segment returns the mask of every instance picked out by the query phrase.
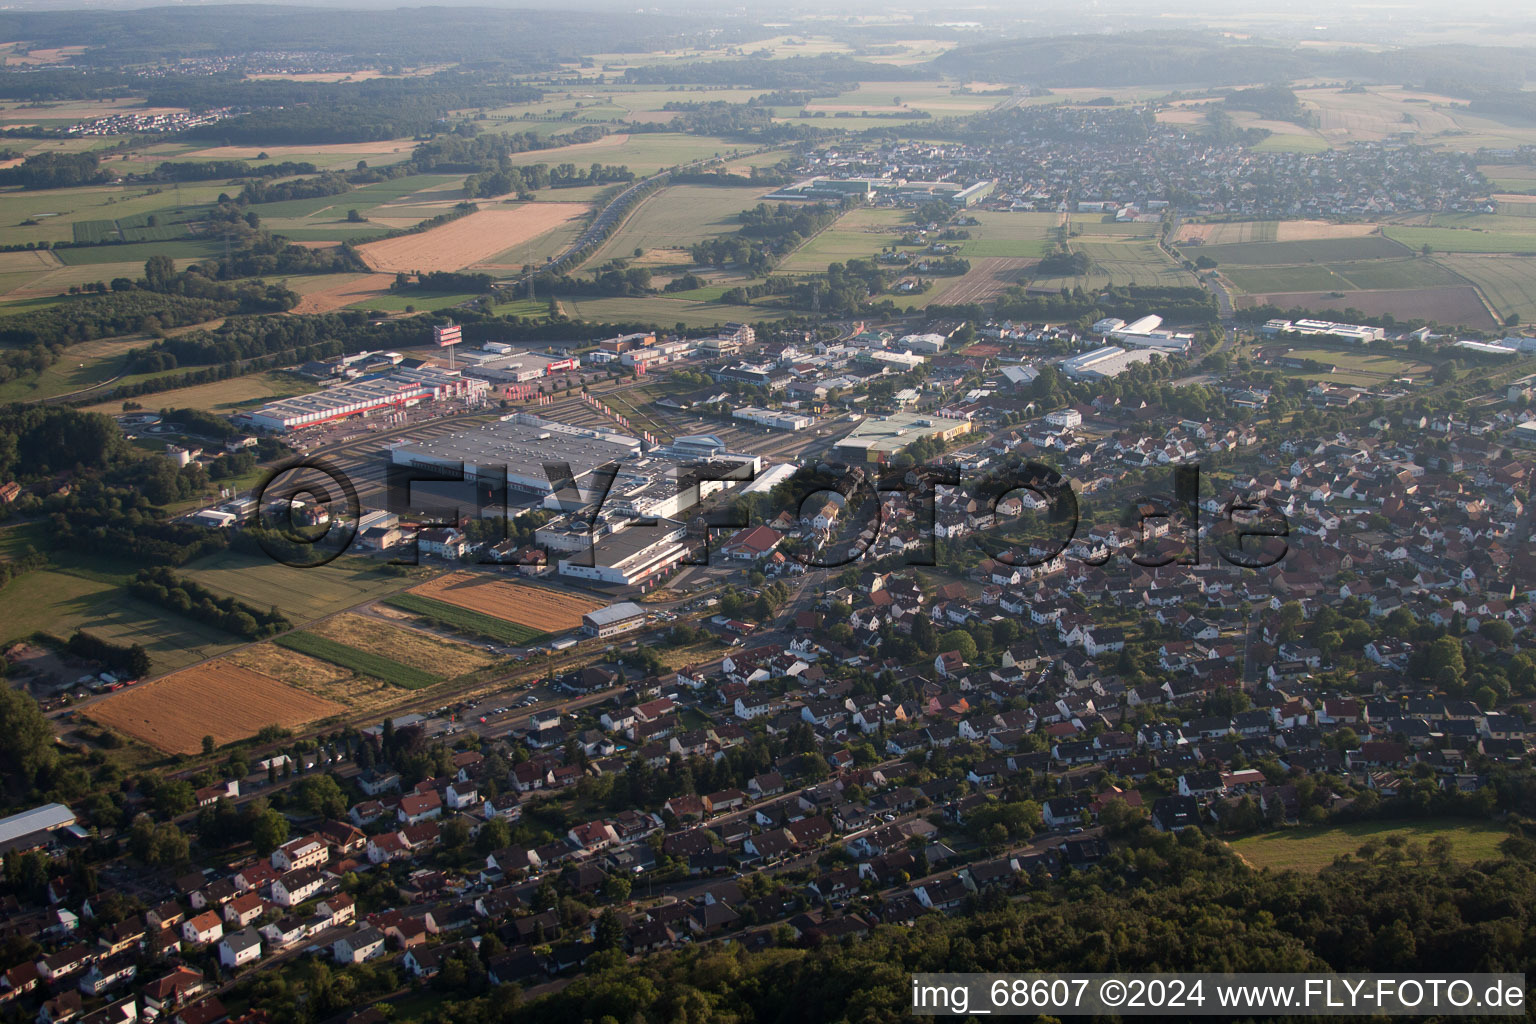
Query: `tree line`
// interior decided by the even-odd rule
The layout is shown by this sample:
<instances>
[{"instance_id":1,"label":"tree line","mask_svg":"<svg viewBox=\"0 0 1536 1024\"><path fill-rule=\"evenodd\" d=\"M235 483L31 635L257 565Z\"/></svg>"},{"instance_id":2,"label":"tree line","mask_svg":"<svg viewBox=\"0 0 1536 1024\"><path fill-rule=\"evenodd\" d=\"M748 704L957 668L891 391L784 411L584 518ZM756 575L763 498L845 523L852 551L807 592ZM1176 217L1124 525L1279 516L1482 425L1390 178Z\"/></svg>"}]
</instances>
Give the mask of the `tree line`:
<instances>
[{"instance_id":1,"label":"tree line","mask_svg":"<svg viewBox=\"0 0 1536 1024\"><path fill-rule=\"evenodd\" d=\"M275 608L263 610L233 597L223 596L185 577L178 576L163 566L139 571L128 585L129 591L135 596L184 616L250 640L260 639L292 629L292 623Z\"/></svg>"}]
</instances>

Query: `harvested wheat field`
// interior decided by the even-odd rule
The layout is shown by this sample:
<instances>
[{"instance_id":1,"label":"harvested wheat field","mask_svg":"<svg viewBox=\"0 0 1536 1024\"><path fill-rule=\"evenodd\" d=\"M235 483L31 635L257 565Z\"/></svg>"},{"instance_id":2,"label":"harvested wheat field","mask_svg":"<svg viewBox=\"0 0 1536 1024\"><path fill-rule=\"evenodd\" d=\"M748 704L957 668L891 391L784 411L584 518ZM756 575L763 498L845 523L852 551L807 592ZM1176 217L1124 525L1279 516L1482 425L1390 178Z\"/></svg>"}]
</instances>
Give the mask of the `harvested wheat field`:
<instances>
[{"instance_id":1,"label":"harvested wheat field","mask_svg":"<svg viewBox=\"0 0 1536 1024\"><path fill-rule=\"evenodd\" d=\"M264 675L218 659L169 674L158 680L119 693L87 709L86 714L94 720L168 753L198 753L203 735L212 735L219 744L245 739L271 724L292 728L346 711L344 705L313 695Z\"/></svg>"},{"instance_id":2,"label":"harvested wheat field","mask_svg":"<svg viewBox=\"0 0 1536 1024\"><path fill-rule=\"evenodd\" d=\"M308 627L311 632L354 648L369 651L405 665L443 677L450 678L470 673L491 663L491 659L482 651L457 643L445 641L418 630L396 625L369 616L345 612Z\"/></svg>"},{"instance_id":3,"label":"harvested wheat field","mask_svg":"<svg viewBox=\"0 0 1536 1024\"><path fill-rule=\"evenodd\" d=\"M303 295L291 312L297 314L315 314L328 312L378 297L387 293L396 278L391 274L375 274L345 275L346 279Z\"/></svg>"},{"instance_id":4,"label":"harvested wheat field","mask_svg":"<svg viewBox=\"0 0 1536 1024\"><path fill-rule=\"evenodd\" d=\"M1375 234L1379 231L1379 226L1371 223L1336 223L1318 220L1297 220L1293 221L1279 221L1276 240L1281 242L1363 237Z\"/></svg>"},{"instance_id":5,"label":"harvested wheat field","mask_svg":"<svg viewBox=\"0 0 1536 1024\"><path fill-rule=\"evenodd\" d=\"M607 602L536 586L486 578L467 572L453 573L413 588L409 592L544 632L556 632L579 627L583 614L606 606Z\"/></svg>"},{"instance_id":6,"label":"harvested wheat field","mask_svg":"<svg viewBox=\"0 0 1536 1024\"><path fill-rule=\"evenodd\" d=\"M0 253L0 274L43 272L58 269L64 265L50 250L24 250L12 252Z\"/></svg>"},{"instance_id":7,"label":"harvested wheat field","mask_svg":"<svg viewBox=\"0 0 1536 1024\"><path fill-rule=\"evenodd\" d=\"M496 254L526 242L585 214L590 207L582 203L537 202L482 210L425 232L368 243L357 248L368 267L378 272L454 271L485 260Z\"/></svg>"},{"instance_id":8,"label":"harvested wheat field","mask_svg":"<svg viewBox=\"0 0 1536 1024\"><path fill-rule=\"evenodd\" d=\"M285 682L311 692L319 691L351 675L348 669L272 643L262 643L239 649L225 656L224 660L241 668Z\"/></svg>"}]
</instances>

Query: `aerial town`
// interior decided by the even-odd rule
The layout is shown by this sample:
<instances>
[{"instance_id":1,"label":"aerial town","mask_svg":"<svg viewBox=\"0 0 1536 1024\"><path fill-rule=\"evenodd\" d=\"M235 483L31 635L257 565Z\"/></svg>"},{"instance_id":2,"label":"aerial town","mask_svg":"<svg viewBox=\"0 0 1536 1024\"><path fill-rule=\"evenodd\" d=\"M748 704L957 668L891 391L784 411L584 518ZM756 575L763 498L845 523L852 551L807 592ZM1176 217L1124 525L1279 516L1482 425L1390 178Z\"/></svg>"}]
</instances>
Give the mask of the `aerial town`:
<instances>
[{"instance_id":1,"label":"aerial town","mask_svg":"<svg viewBox=\"0 0 1536 1024\"><path fill-rule=\"evenodd\" d=\"M770 24L612 9L578 32L565 11L297 9L213 5L174 10L2 11L0 287L0 1024L495 1024L899 1020L942 994L947 1016L986 1014L925 977L1002 979L1015 1013L1101 1013L1018 998L1006 980L1090 974L1479 976L1522 987L1536 948L1536 509L1536 138L1521 119L1530 97L1486 76L1488 23L1405 20L1390 39L1352 16L1331 35L1291 14L1242 14L1213 34L1142 33L986 14L999 37L928 11L914 23L842 13ZM1536 74L1522 31L1505 56ZM1286 73L1252 80L1258 55Z\"/></svg>"}]
</instances>

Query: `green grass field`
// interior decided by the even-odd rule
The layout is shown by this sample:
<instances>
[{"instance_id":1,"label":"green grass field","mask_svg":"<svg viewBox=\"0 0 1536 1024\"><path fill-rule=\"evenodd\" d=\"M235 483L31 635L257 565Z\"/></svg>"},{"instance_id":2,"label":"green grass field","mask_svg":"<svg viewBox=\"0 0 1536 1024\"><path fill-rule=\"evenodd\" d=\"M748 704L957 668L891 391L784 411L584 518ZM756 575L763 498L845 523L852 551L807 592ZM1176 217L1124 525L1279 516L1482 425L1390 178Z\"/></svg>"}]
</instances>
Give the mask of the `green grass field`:
<instances>
[{"instance_id":1,"label":"green grass field","mask_svg":"<svg viewBox=\"0 0 1536 1024\"><path fill-rule=\"evenodd\" d=\"M1224 269L1223 274L1237 287L1252 294L1295 292L1373 290L1378 289L1413 289L1465 284L1462 279L1439 263L1424 258L1396 258L1345 263L1236 267Z\"/></svg>"},{"instance_id":2,"label":"green grass field","mask_svg":"<svg viewBox=\"0 0 1536 1024\"><path fill-rule=\"evenodd\" d=\"M123 589L132 573L125 571L118 573L69 566L24 574L0 589L0 606L7 610L0 618L0 642L8 643L39 630L65 636L80 628L114 643L142 644L150 655L157 675L222 653L240 644L228 634L128 598Z\"/></svg>"},{"instance_id":3,"label":"green grass field","mask_svg":"<svg viewBox=\"0 0 1536 1024\"><path fill-rule=\"evenodd\" d=\"M546 635L531 628L444 602L414 594L404 593L386 599L384 603L459 632L481 636L511 645L527 645Z\"/></svg>"},{"instance_id":4,"label":"green grass field","mask_svg":"<svg viewBox=\"0 0 1536 1024\"><path fill-rule=\"evenodd\" d=\"M400 574L374 562L347 556L317 568L297 568L238 552L223 552L188 564L180 573L210 589L264 608L274 606L294 622L301 623L390 595L419 581L417 573Z\"/></svg>"},{"instance_id":5,"label":"green grass field","mask_svg":"<svg viewBox=\"0 0 1536 1024\"><path fill-rule=\"evenodd\" d=\"M768 307L721 304L711 299L692 299L671 295L576 299L561 299L560 304L573 317L600 323L640 323L668 327L680 323L693 327L710 327L727 323L782 318L787 312Z\"/></svg>"},{"instance_id":6,"label":"green grass field","mask_svg":"<svg viewBox=\"0 0 1536 1024\"><path fill-rule=\"evenodd\" d=\"M1246 267L1223 269L1222 275L1238 288L1251 294L1261 294L1274 292L1343 291L1353 290L1352 284L1327 266L1309 265L1284 267Z\"/></svg>"},{"instance_id":7,"label":"green grass field","mask_svg":"<svg viewBox=\"0 0 1536 1024\"><path fill-rule=\"evenodd\" d=\"M224 247L218 239L177 239L157 242L133 242L122 244L59 248L54 249L54 255L67 266L111 264L130 264L138 266L141 274L144 261L154 255L166 255L177 259L192 260L207 259L224 255Z\"/></svg>"},{"instance_id":8,"label":"green grass field","mask_svg":"<svg viewBox=\"0 0 1536 1024\"><path fill-rule=\"evenodd\" d=\"M682 250L697 242L735 232L740 226L737 214L756 205L763 190L745 188L692 185L678 185L663 189L644 200L619 229L599 250L590 263L597 264L616 257L632 258L635 250ZM664 254L674 261L689 262L685 252Z\"/></svg>"},{"instance_id":9,"label":"green grass field","mask_svg":"<svg viewBox=\"0 0 1536 1024\"><path fill-rule=\"evenodd\" d=\"M728 156L753 148L742 143L715 137L658 132L611 136L595 143L528 151L511 155L510 162L517 167L540 163L552 165L569 162L589 165L594 162L627 166L637 174L648 175L667 167L703 159ZM520 130L515 123L508 130Z\"/></svg>"},{"instance_id":10,"label":"green grass field","mask_svg":"<svg viewBox=\"0 0 1536 1024\"><path fill-rule=\"evenodd\" d=\"M1387 225L1382 229L1389 238L1416 251L1426 245L1434 252L1503 253L1536 254L1536 233L1522 233L1517 231L1470 228L1426 227Z\"/></svg>"},{"instance_id":11,"label":"green grass field","mask_svg":"<svg viewBox=\"0 0 1536 1024\"><path fill-rule=\"evenodd\" d=\"M869 258L882 248L896 243L910 222L910 214L902 209L855 209L845 214L832 226L808 241L781 261L777 269L785 273L824 272L831 262L845 262L850 258Z\"/></svg>"},{"instance_id":12,"label":"green grass field","mask_svg":"<svg viewBox=\"0 0 1536 1024\"><path fill-rule=\"evenodd\" d=\"M274 639L276 644L406 689L422 689L441 681L439 677L374 653L360 650L312 633L300 631L283 635Z\"/></svg>"},{"instance_id":13,"label":"green grass field","mask_svg":"<svg viewBox=\"0 0 1536 1024\"><path fill-rule=\"evenodd\" d=\"M1221 267L1231 265L1263 266L1313 263L1320 263L1400 257L1408 255L1401 246L1386 238L1375 236L1283 242L1257 242L1201 246L1198 253L1216 260Z\"/></svg>"},{"instance_id":14,"label":"green grass field","mask_svg":"<svg viewBox=\"0 0 1536 1024\"><path fill-rule=\"evenodd\" d=\"M1198 286L1198 279L1172 259L1153 240L1137 239L1106 241L1103 236L1097 236L1092 240L1073 239L1072 248L1088 255L1095 262L1095 269L1087 275L1074 277L1044 277L1035 279L1030 287L1041 288L1082 287L1086 289L1111 285L1148 285L1178 287Z\"/></svg>"},{"instance_id":15,"label":"green grass field","mask_svg":"<svg viewBox=\"0 0 1536 1024\"><path fill-rule=\"evenodd\" d=\"M1363 352L1356 350L1314 347L1290 349L1288 354L1294 358L1309 359L1336 366L1343 370L1390 378L1405 375L1415 375L1429 372L1430 368L1428 364L1389 354Z\"/></svg>"},{"instance_id":16,"label":"green grass field","mask_svg":"<svg viewBox=\"0 0 1536 1024\"><path fill-rule=\"evenodd\" d=\"M274 399L309 393L317 389L314 384L292 375L275 371L269 371L157 393L152 396L152 407L196 408L226 414L239 409L256 407ZM116 412L121 410L120 401L105 401L88 406L89 411ZM140 374L123 377L123 383L130 383L161 374Z\"/></svg>"},{"instance_id":17,"label":"green grass field","mask_svg":"<svg viewBox=\"0 0 1536 1024\"><path fill-rule=\"evenodd\" d=\"M1445 255L1435 257L1435 262L1442 264L1451 271L1473 282L1501 316L1519 315L1524 323L1536 321L1536 257L1504 256Z\"/></svg>"},{"instance_id":18,"label":"green grass field","mask_svg":"<svg viewBox=\"0 0 1536 1024\"><path fill-rule=\"evenodd\" d=\"M1452 857L1461 863L1501 858L1497 845L1508 835L1504 828L1490 824L1453 819L1432 819L1420 822L1370 822L1326 828L1297 828L1243 838L1231 843L1232 848L1254 867L1315 873L1328 866L1340 855L1354 853L1369 841L1401 836L1411 845L1427 846L1430 840L1442 836L1452 844Z\"/></svg>"}]
</instances>

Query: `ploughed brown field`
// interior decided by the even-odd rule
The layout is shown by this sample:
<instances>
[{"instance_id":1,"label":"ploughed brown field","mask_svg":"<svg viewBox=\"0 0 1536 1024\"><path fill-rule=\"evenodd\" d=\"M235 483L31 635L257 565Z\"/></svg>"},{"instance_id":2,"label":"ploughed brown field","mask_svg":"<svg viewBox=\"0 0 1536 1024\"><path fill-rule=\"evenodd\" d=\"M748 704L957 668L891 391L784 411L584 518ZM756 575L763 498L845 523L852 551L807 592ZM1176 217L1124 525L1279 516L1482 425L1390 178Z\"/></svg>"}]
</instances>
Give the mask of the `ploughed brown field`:
<instances>
[{"instance_id":1,"label":"ploughed brown field","mask_svg":"<svg viewBox=\"0 0 1536 1024\"><path fill-rule=\"evenodd\" d=\"M562 631L580 626L582 614L607 606L607 602L535 586L498 579L487 579L470 572L455 572L413 588L409 592L545 632Z\"/></svg>"},{"instance_id":2,"label":"ploughed brown field","mask_svg":"<svg viewBox=\"0 0 1536 1024\"><path fill-rule=\"evenodd\" d=\"M169 753L198 753L203 736L212 735L218 744L243 739L272 724L293 728L343 712L345 707L256 672L215 659L120 692L86 709L86 715L95 721Z\"/></svg>"},{"instance_id":3,"label":"ploughed brown field","mask_svg":"<svg viewBox=\"0 0 1536 1024\"><path fill-rule=\"evenodd\" d=\"M427 231L359 245L357 251L370 269L380 272L455 271L483 261L510 248L524 243L586 213L589 207L585 203L539 202L483 209Z\"/></svg>"}]
</instances>

